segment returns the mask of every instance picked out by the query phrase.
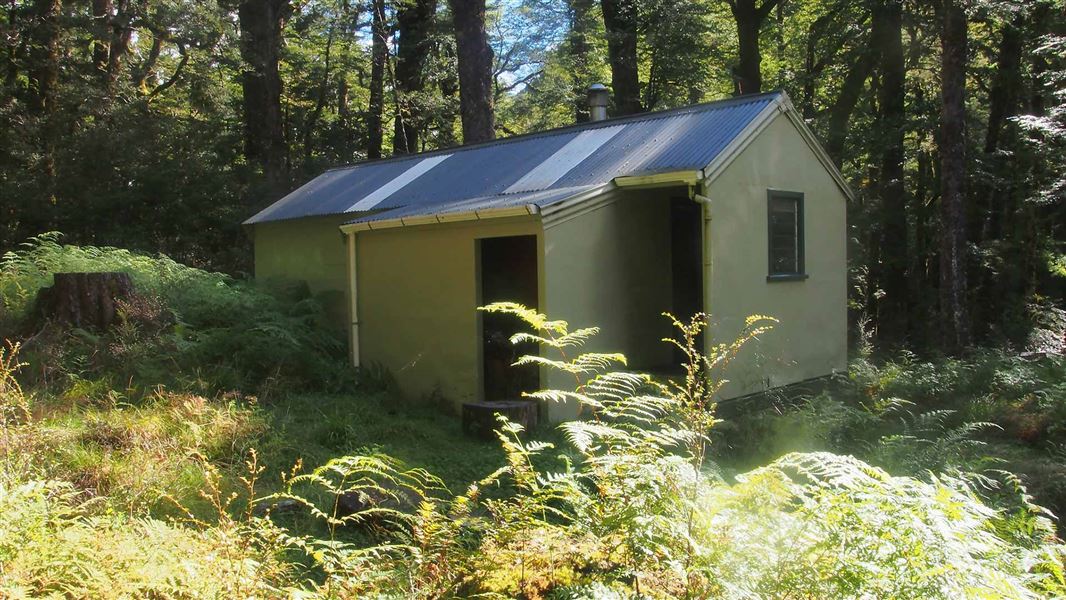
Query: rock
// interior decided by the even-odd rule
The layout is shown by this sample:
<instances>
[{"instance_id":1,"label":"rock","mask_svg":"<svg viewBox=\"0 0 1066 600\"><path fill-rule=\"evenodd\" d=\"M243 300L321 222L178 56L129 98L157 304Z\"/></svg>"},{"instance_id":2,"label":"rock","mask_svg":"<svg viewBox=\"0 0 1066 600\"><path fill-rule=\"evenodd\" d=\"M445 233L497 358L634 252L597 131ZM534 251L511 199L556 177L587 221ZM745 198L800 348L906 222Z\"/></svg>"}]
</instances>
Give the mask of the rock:
<instances>
[{"instance_id":1,"label":"rock","mask_svg":"<svg viewBox=\"0 0 1066 600\"><path fill-rule=\"evenodd\" d=\"M500 414L520 425L528 432L535 428L538 423L538 407L536 402L531 400L507 400L504 401L467 403L463 405L462 414L463 431L468 435L485 439L495 439L494 432L499 426L495 415Z\"/></svg>"},{"instance_id":2,"label":"rock","mask_svg":"<svg viewBox=\"0 0 1066 600\"><path fill-rule=\"evenodd\" d=\"M412 514L416 511L420 501L418 494L407 488L397 487L386 482L380 484L383 489L367 489L348 491L338 495L336 501L336 516L340 518L349 516L373 509L388 509L408 514Z\"/></svg>"},{"instance_id":3,"label":"rock","mask_svg":"<svg viewBox=\"0 0 1066 600\"><path fill-rule=\"evenodd\" d=\"M256 516L262 517L268 514L278 514L296 512L300 507L300 503L291 499L282 499L275 502L262 502L255 506L253 513Z\"/></svg>"}]
</instances>

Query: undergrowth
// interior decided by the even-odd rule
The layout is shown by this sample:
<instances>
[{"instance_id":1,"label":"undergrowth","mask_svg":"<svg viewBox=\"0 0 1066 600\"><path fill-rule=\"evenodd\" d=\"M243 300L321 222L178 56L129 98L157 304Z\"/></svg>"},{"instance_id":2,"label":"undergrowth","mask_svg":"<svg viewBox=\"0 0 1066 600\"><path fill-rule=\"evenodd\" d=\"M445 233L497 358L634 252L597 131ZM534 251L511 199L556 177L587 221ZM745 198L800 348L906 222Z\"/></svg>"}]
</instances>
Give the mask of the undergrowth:
<instances>
[{"instance_id":1,"label":"undergrowth","mask_svg":"<svg viewBox=\"0 0 1066 600\"><path fill-rule=\"evenodd\" d=\"M545 353L518 361L568 373L574 386L531 394L539 402L576 402L583 417L551 432L529 432L501 419L496 446L463 438L454 419L404 406L378 384L351 375L314 299L274 291L122 250L69 247L46 235L4 259L0 271L1 323L25 340L0 349L0 595L5 597L312 598L786 598L1034 598L1066 595L1062 550L1052 522L1002 461L988 460L989 446L1008 444L1058 456L1062 364L1053 358L1027 361L996 354L937 366L906 356L889 364L856 363L848 380L813 398L777 403L775 411L717 420L718 393L733 354L772 326L772 318L752 317L742 338L702 355L696 342L707 320L675 323L686 376L667 384L628 370L621 354L581 352L596 328L577 329L515 304L496 304L486 309L514 315L530 327L513 341L541 346ZM131 273L142 300L114 332L65 331L34 319L32 298L56 270L121 270ZM758 441L746 458L727 464L719 447L735 444L739 435ZM1030 417L1012 424L1018 405Z\"/></svg>"},{"instance_id":2,"label":"undergrowth","mask_svg":"<svg viewBox=\"0 0 1066 600\"><path fill-rule=\"evenodd\" d=\"M820 391L784 391L758 397L737 408L719 432L718 460L742 470L792 451L823 451L852 454L895 473L920 474L927 471L942 472L953 469L982 473L1008 487L1017 476L1033 496L1056 515L1066 514L1066 391L1066 358L1057 354L1028 356L1004 350L982 350L963 358L921 359L907 352L883 363L861 358L853 361L848 375L830 382ZM985 496L994 497L999 493L992 489Z\"/></svg>"},{"instance_id":3,"label":"undergrowth","mask_svg":"<svg viewBox=\"0 0 1066 600\"><path fill-rule=\"evenodd\" d=\"M564 447L524 438L520 427L501 418L499 436L507 463L460 494L450 496L429 473L375 456L340 458L309 474L289 479L287 491L270 498L298 502L335 528L372 523L385 528L380 543L358 548L319 539L300 542L327 575L311 589L324 596L449 597L598 598L621 597L750 597L1034 598L1066 592L1062 567L1063 549L1043 511L1020 495L1015 512L1000 511L985 504L975 488L988 482L956 471L901 478L854 458L825 453L791 453L726 482L704 460L720 373L738 348L770 326L766 319L752 318L747 332L733 345L715 347L705 358L694 347L704 319L681 325L678 343L688 358L684 382L667 386L617 368L626 364L622 355L579 352L595 328L574 330L518 305L498 304L488 308L521 317L534 332L515 336L515 342L532 341L558 352L558 358L539 356L520 359L569 373L576 381L574 390L549 390L532 395L543 401L579 402L587 418L561 425ZM347 515L305 499L305 485L327 490L327 497L355 494L383 500ZM506 480L515 492L502 498L486 498L484 490ZM544 467L543 457L560 451L563 467Z\"/></svg>"},{"instance_id":4,"label":"undergrowth","mask_svg":"<svg viewBox=\"0 0 1066 600\"><path fill-rule=\"evenodd\" d=\"M350 390L357 384L345 362L345 342L310 293L295 286L277 288L237 281L227 275L186 267L162 255L149 256L115 248L62 245L60 234L43 234L0 259L0 338L23 338L23 353L35 367L27 375L35 384L90 401L127 400L152 394L157 385L205 394L240 391L265 397L292 389L327 391ZM120 325L106 332L55 326L35 313L37 292L51 285L54 272L117 271L130 274L137 296L122 305Z\"/></svg>"}]
</instances>

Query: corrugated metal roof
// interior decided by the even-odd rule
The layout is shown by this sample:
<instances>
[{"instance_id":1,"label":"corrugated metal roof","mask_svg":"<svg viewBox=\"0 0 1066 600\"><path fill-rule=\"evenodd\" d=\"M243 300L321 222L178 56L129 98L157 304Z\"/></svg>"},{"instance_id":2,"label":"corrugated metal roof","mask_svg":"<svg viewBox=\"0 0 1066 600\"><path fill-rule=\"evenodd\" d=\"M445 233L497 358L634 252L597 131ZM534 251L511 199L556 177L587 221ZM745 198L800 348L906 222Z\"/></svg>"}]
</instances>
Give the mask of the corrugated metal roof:
<instances>
[{"instance_id":1,"label":"corrugated metal roof","mask_svg":"<svg viewBox=\"0 0 1066 600\"><path fill-rule=\"evenodd\" d=\"M738 136L781 92L770 92L672 110L584 124L462 147L364 163L327 171L249 219L246 224L332 214L351 213L355 222L533 204L542 206L561 201L618 177L704 168Z\"/></svg>"},{"instance_id":2,"label":"corrugated metal roof","mask_svg":"<svg viewBox=\"0 0 1066 600\"><path fill-rule=\"evenodd\" d=\"M373 213L354 219L349 223L367 223L390 220L420 219L432 216L439 216L443 222L452 214L527 206L542 208L561 202L599 187L590 185L577 187L561 188L479 197L428 206L422 205L404 206Z\"/></svg>"}]
</instances>

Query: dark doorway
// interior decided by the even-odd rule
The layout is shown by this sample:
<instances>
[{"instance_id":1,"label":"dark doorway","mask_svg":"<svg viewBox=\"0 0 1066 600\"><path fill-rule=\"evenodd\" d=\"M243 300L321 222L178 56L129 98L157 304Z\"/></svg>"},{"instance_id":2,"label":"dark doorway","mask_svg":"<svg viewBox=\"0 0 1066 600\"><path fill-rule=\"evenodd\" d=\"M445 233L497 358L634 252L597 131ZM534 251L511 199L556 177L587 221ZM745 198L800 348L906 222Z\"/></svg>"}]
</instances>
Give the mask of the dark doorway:
<instances>
[{"instance_id":1,"label":"dark doorway","mask_svg":"<svg viewBox=\"0 0 1066 600\"><path fill-rule=\"evenodd\" d=\"M671 311L678 320L686 323L696 314L703 310L703 292L702 213L700 204L686 198L673 198L670 207L672 291L672 302ZM675 368L684 358L683 353L675 348L674 356Z\"/></svg>"},{"instance_id":2,"label":"dark doorway","mask_svg":"<svg viewBox=\"0 0 1066 600\"><path fill-rule=\"evenodd\" d=\"M536 235L478 239L479 274L480 284L479 302L484 306L493 302L512 301L534 309L538 304L538 256ZM536 344L512 345L509 337L520 331L528 331L528 326L512 315L481 313L480 326L484 401L494 401L520 398L522 393L539 390L539 371L535 366L515 367L511 366L520 356L537 353Z\"/></svg>"}]
</instances>

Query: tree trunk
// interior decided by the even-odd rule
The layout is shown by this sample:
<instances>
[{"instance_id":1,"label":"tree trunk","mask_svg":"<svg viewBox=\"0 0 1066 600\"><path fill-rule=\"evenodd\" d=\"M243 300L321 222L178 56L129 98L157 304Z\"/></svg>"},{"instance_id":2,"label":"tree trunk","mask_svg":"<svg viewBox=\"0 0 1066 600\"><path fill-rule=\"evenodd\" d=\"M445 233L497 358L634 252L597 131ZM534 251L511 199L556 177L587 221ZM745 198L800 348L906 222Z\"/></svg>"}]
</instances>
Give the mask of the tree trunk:
<instances>
[{"instance_id":1,"label":"tree trunk","mask_svg":"<svg viewBox=\"0 0 1066 600\"><path fill-rule=\"evenodd\" d=\"M5 46L3 85L7 87L14 86L20 71L20 59L26 43L25 31L15 36ZM9 4L5 16L7 24L12 27L16 27L16 24L21 25L22 13L18 6ZM0 106L6 107L15 99L10 95L0 102ZM19 44L13 43L16 39L22 40ZM19 25L18 30L22 29Z\"/></svg>"},{"instance_id":2,"label":"tree trunk","mask_svg":"<svg viewBox=\"0 0 1066 600\"><path fill-rule=\"evenodd\" d=\"M988 94L988 118L983 151L981 177L977 178L971 196L974 200L969 208L968 232L972 242L985 249L1004 236L1004 222L1025 214L1014 205L1012 197L1017 191L1012 189L1017 181L1014 171L1020 168L1015 156L999 154L1003 131L1009 118L1016 114L1018 101L1023 84L1021 73L1022 37L1026 19L1021 16L1003 25L995 63L996 67ZM987 300L973 307L973 321L979 335L995 324L999 323L1016 300L1024 278L1016 262L1008 272L984 268L975 270L973 288L982 290ZM1003 259L1010 262L1012 258L1010 248L1020 248L1021 238L1011 234L1012 244L1003 246Z\"/></svg>"},{"instance_id":3,"label":"tree trunk","mask_svg":"<svg viewBox=\"0 0 1066 600\"><path fill-rule=\"evenodd\" d=\"M92 46L93 64L95 69L102 77L106 77L108 62L110 42L110 22L113 5L111 0L92 0L92 28L94 32L94 38Z\"/></svg>"},{"instance_id":4,"label":"tree trunk","mask_svg":"<svg viewBox=\"0 0 1066 600\"><path fill-rule=\"evenodd\" d=\"M495 138L494 99L492 85L493 51L489 43L485 22L486 10L485 0L449 0L455 30L459 78L460 112L464 143L469 144L490 140Z\"/></svg>"},{"instance_id":5,"label":"tree trunk","mask_svg":"<svg viewBox=\"0 0 1066 600\"><path fill-rule=\"evenodd\" d=\"M588 88L593 84L589 57L592 49L592 13L594 5L594 0L569 0L570 26L567 48L570 60L572 87L572 94L575 122L587 122L590 117L587 95Z\"/></svg>"},{"instance_id":6,"label":"tree trunk","mask_svg":"<svg viewBox=\"0 0 1066 600\"><path fill-rule=\"evenodd\" d=\"M61 0L34 0L33 12L37 22L31 37L29 57L30 69L30 108L38 115L50 114L55 111L58 79L59 37L60 31L58 20L61 7Z\"/></svg>"},{"instance_id":7,"label":"tree trunk","mask_svg":"<svg viewBox=\"0 0 1066 600\"><path fill-rule=\"evenodd\" d=\"M350 91L347 79L343 73L337 78L337 108L338 122L341 132L341 146L338 151L340 157L344 160L355 160L355 155L357 143L350 106Z\"/></svg>"},{"instance_id":8,"label":"tree trunk","mask_svg":"<svg viewBox=\"0 0 1066 600\"><path fill-rule=\"evenodd\" d=\"M303 127L304 156L309 159L314 153L315 130L322 113L326 106L330 89L332 50L335 34L335 28L332 24L328 30L323 59L323 66L315 106L311 113L306 117Z\"/></svg>"},{"instance_id":9,"label":"tree trunk","mask_svg":"<svg viewBox=\"0 0 1066 600\"><path fill-rule=\"evenodd\" d=\"M1022 16L1004 25L996 62L996 71L989 94L989 112L984 147L984 157L991 179L986 185L983 196L984 202L981 208L981 226L978 232L977 242L1000 237L1002 233L1002 204L999 197L1006 192L1000 181L1010 181L1011 160L998 155L1003 130L1009 118L1016 115L1020 92L1023 86L1021 73L1022 37L1025 21Z\"/></svg>"},{"instance_id":10,"label":"tree trunk","mask_svg":"<svg viewBox=\"0 0 1066 600\"><path fill-rule=\"evenodd\" d=\"M133 79L134 86L141 94L149 94L148 79L153 73L160 57L166 37L166 33L160 30L152 30L152 44L147 56L138 67Z\"/></svg>"},{"instance_id":11,"label":"tree trunk","mask_svg":"<svg viewBox=\"0 0 1066 600\"><path fill-rule=\"evenodd\" d=\"M881 241L877 281L884 293L878 300L878 328L881 339L891 342L898 342L906 339L908 318L908 287L907 276L908 256L907 196L904 181L905 90L905 63L902 36L902 6L900 0L879 0L873 10L871 42L878 52L878 130L877 145L880 149L877 189L880 202Z\"/></svg>"},{"instance_id":12,"label":"tree trunk","mask_svg":"<svg viewBox=\"0 0 1066 600\"><path fill-rule=\"evenodd\" d=\"M847 139L848 125L855 108L860 99L871 70L873 60L870 52L865 49L859 49L859 56L845 77L838 95L829 110L829 116L826 146L826 151L839 168L843 163L845 144Z\"/></svg>"},{"instance_id":13,"label":"tree trunk","mask_svg":"<svg viewBox=\"0 0 1066 600\"><path fill-rule=\"evenodd\" d=\"M989 112L984 151L987 154L995 153L999 146L1000 134L1008 118L1015 114L1019 92L1023 84L1021 76L1022 34L1025 19L1020 17L1004 25L996 62L996 71L989 95Z\"/></svg>"},{"instance_id":14,"label":"tree trunk","mask_svg":"<svg viewBox=\"0 0 1066 600\"><path fill-rule=\"evenodd\" d=\"M98 330L105 330L117 321L120 301L129 299L133 293L133 286L128 274L120 272L101 272L97 273L54 273L54 286L40 290L36 308L39 317L81 328L94 328Z\"/></svg>"},{"instance_id":15,"label":"tree trunk","mask_svg":"<svg viewBox=\"0 0 1066 600\"><path fill-rule=\"evenodd\" d=\"M436 0L412 0L412 2L403 4L397 13L399 36L399 46L397 51L396 78L398 106L395 122L394 154L414 153L420 151L419 136L424 124L421 114L419 97L425 86L427 64L432 44L430 36L437 5Z\"/></svg>"},{"instance_id":16,"label":"tree trunk","mask_svg":"<svg viewBox=\"0 0 1066 600\"><path fill-rule=\"evenodd\" d=\"M638 40L638 8L635 0L600 0L606 34L613 89L615 116L621 116L643 112L640 94L637 48Z\"/></svg>"},{"instance_id":17,"label":"tree trunk","mask_svg":"<svg viewBox=\"0 0 1066 600\"><path fill-rule=\"evenodd\" d=\"M459 144L456 134L455 124L457 115L455 109L458 103L457 99L459 95L459 85L457 75L453 70L448 69L438 78L437 85L443 104L444 110L434 115L437 144L438 148L446 148L453 147ZM448 46L438 46L439 55L436 60L444 64L450 63L454 56Z\"/></svg>"},{"instance_id":18,"label":"tree trunk","mask_svg":"<svg viewBox=\"0 0 1066 600\"><path fill-rule=\"evenodd\" d=\"M372 25L371 74L369 92L369 101L366 119L367 139L366 155L368 159L378 159L382 157L383 136L384 74L388 53L387 43L388 39L388 31L384 0L372 0Z\"/></svg>"},{"instance_id":19,"label":"tree trunk","mask_svg":"<svg viewBox=\"0 0 1066 600\"><path fill-rule=\"evenodd\" d=\"M816 116L815 103L816 86L824 70L826 62L818 59L816 49L834 21L835 13L830 12L819 17L809 26L805 42L804 67L802 90L800 105L801 112L804 118L808 120L812 119Z\"/></svg>"},{"instance_id":20,"label":"tree trunk","mask_svg":"<svg viewBox=\"0 0 1066 600\"><path fill-rule=\"evenodd\" d=\"M756 6L756 0L728 0L737 27L738 43L738 63L734 70L734 95L758 93L762 90L760 30L768 15L783 0L764 0L762 5Z\"/></svg>"},{"instance_id":21,"label":"tree trunk","mask_svg":"<svg viewBox=\"0 0 1066 600\"><path fill-rule=\"evenodd\" d=\"M108 56L106 74L106 82L108 90L112 93L121 73L122 62L129 50L133 32L133 28L131 24L132 16L129 10L129 0L119 0L115 8L117 13L108 19L111 31L111 35L108 50Z\"/></svg>"},{"instance_id":22,"label":"tree trunk","mask_svg":"<svg viewBox=\"0 0 1066 600\"><path fill-rule=\"evenodd\" d=\"M936 230L937 218L934 201L938 193L936 186L935 160L927 142L932 132L918 131L916 143L917 149L915 161L917 170L912 200L915 235L910 267L909 290L913 320L910 329L912 342L919 347L929 347L937 344L935 328L937 299L927 292L936 288ZM914 93L915 106L924 106L925 99L923 86L917 86Z\"/></svg>"},{"instance_id":23,"label":"tree trunk","mask_svg":"<svg viewBox=\"0 0 1066 600\"><path fill-rule=\"evenodd\" d=\"M56 194L56 172L55 157L57 141L60 137L56 113L58 101L59 49L60 28L58 23L61 7L61 0L33 0L33 14L37 22L30 35L29 44L29 108L31 113L40 119L40 170L43 176L43 194L41 199L34 203L38 215L33 226L39 231L56 229L58 225Z\"/></svg>"},{"instance_id":24,"label":"tree trunk","mask_svg":"<svg viewBox=\"0 0 1066 600\"><path fill-rule=\"evenodd\" d=\"M968 24L964 8L954 0L944 0L942 8L941 56L942 104L940 143L941 165L941 190L940 288L939 293L944 346L949 351L959 351L970 344L970 327L967 303L965 208L966 159L965 152L965 86L968 37Z\"/></svg>"},{"instance_id":25,"label":"tree trunk","mask_svg":"<svg viewBox=\"0 0 1066 600\"><path fill-rule=\"evenodd\" d=\"M237 7L241 30L240 49L245 66L242 76L244 119L245 154L249 161L262 170L269 200L273 200L285 191L287 177L287 152L281 103L282 83L279 72L279 59L282 41L282 30L291 11L289 0L246 0Z\"/></svg>"}]
</instances>

